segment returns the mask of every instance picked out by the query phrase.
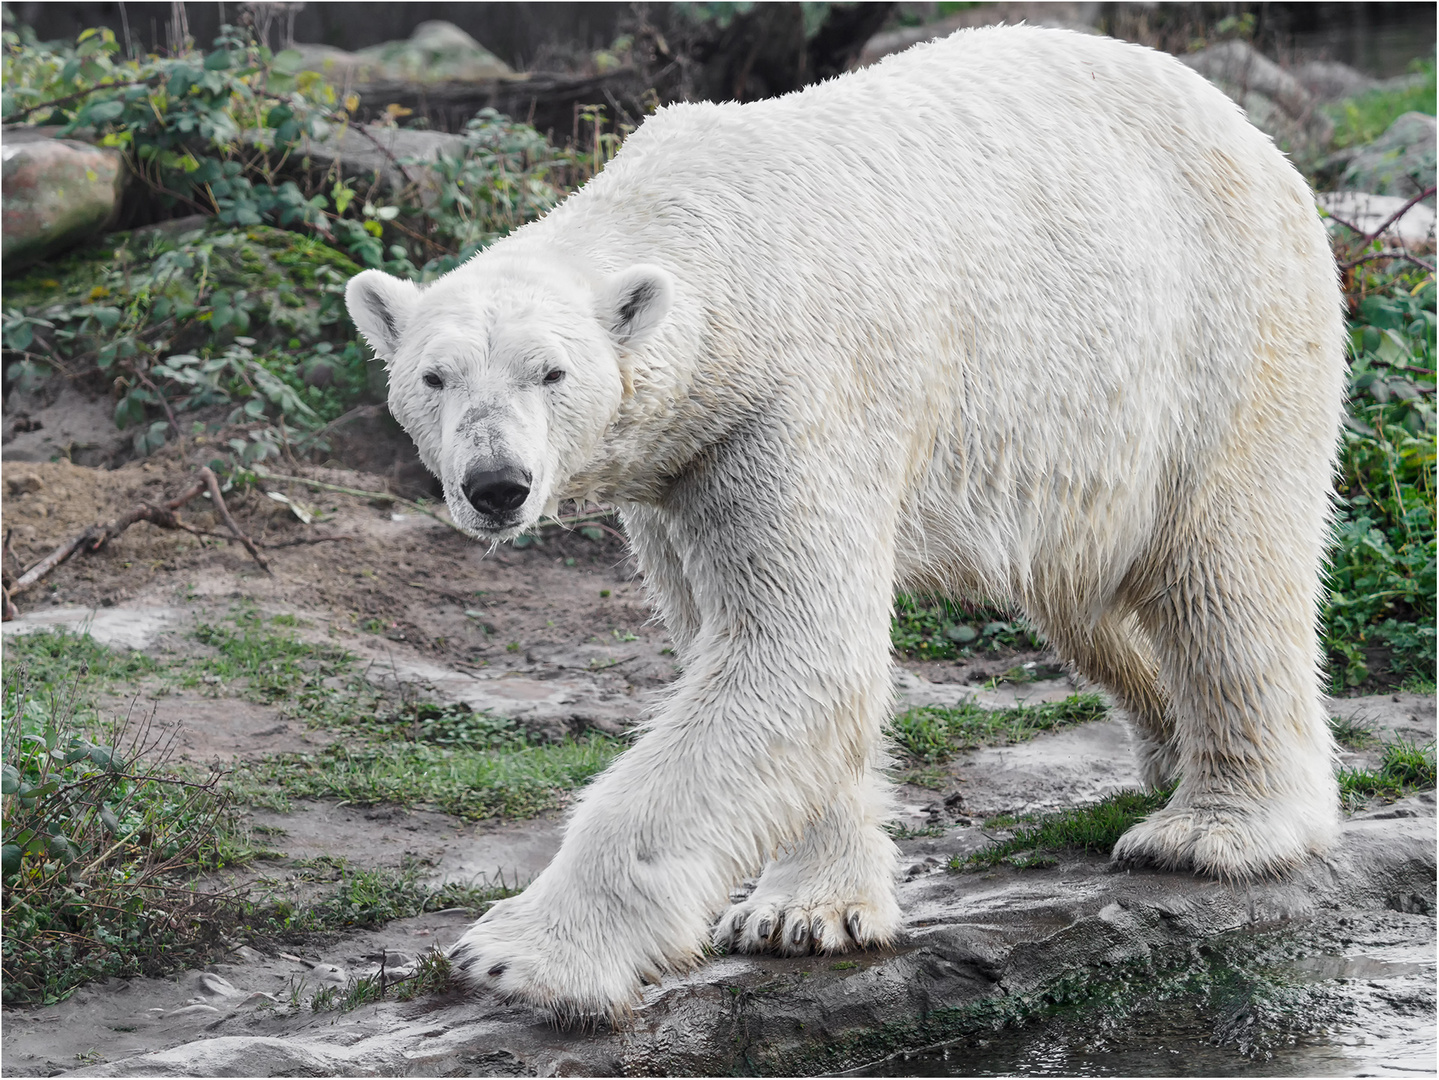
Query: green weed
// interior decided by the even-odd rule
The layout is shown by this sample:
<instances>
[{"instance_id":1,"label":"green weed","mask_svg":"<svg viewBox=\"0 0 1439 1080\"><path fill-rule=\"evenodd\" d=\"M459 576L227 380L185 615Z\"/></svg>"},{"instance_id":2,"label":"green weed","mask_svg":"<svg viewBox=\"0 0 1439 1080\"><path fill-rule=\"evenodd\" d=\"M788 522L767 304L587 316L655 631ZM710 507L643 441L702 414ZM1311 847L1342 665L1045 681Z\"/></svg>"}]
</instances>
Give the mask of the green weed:
<instances>
[{"instance_id":1,"label":"green weed","mask_svg":"<svg viewBox=\"0 0 1439 1080\"><path fill-rule=\"evenodd\" d=\"M411 743L387 743L353 746L339 742L316 754L283 754L238 766L229 781L230 791L253 804L285 810L293 798L339 798L358 805L391 804L403 806L425 805L471 820L530 817L560 805L564 796L606 768L622 748L619 741L594 732L582 738L541 745L512 746L506 749L475 749Z\"/></svg>"},{"instance_id":2,"label":"green weed","mask_svg":"<svg viewBox=\"0 0 1439 1080\"><path fill-rule=\"evenodd\" d=\"M902 655L918 659L948 659L1010 649L1042 647L1042 641L1024 621L993 607L966 605L942 598L921 599L899 593L895 599L891 630L893 648Z\"/></svg>"},{"instance_id":3,"label":"green weed","mask_svg":"<svg viewBox=\"0 0 1439 1080\"><path fill-rule=\"evenodd\" d=\"M1361 807L1372 797L1390 801L1416 791L1434 789L1436 785L1435 743L1421 745L1401 739L1385 745L1381 763L1377 770L1341 769L1339 773L1341 796L1345 806L1351 810Z\"/></svg>"},{"instance_id":4,"label":"green weed","mask_svg":"<svg viewBox=\"0 0 1439 1080\"><path fill-rule=\"evenodd\" d=\"M1339 745L1349 749L1364 749L1378 741L1372 727L1361 720L1333 716L1328 721L1331 733Z\"/></svg>"},{"instance_id":5,"label":"green weed","mask_svg":"<svg viewBox=\"0 0 1439 1080\"><path fill-rule=\"evenodd\" d=\"M5 1003L49 1003L63 999L79 984L93 978L161 970L183 957L203 955L223 899L185 885L197 871L217 868L250 857L233 839L216 775L191 783L165 770L166 742L144 719L124 718L102 725L80 687L89 661L102 671L144 669L120 656L108 656L87 639L50 634L17 639L8 660L3 693L3 822L3 935L0 939ZM42 661L32 668L22 658L28 654Z\"/></svg>"},{"instance_id":6,"label":"green weed","mask_svg":"<svg viewBox=\"0 0 1439 1080\"><path fill-rule=\"evenodd\" d=\"M895 717L890 724L890 735L908 758L921 762L942 762L961 750L984 745L1024 741L1043 731L1056 730L1104 718L1108 709L1097 694L1078 694L1055 703L990 710L971 704L949 707L930 706L910 710Z\"/></svg>"},{"instance_id":7,"label":"green weed","mask_svg":"<svg viewBox=\"0 0 1439 1080\"><path fill-rule=\"evenodd\" d=\"M1052 853L1060 851L1082 851L1108 855L1124 832L1167 803L1172 790L1144 791L1131 789L1119 792L1093 804L1054 813L992 820L985 823L990 828L1020 826L1014 837L968 856L951 858L950 870L961 870L996 866L1005 863L1035 868L1054 865Z\"/></svg>"},{"instance_id":8,"label":"green weed","mask_svg":"<svg viewBox=\"0 0 1439 1080\"><path fill-rule=\"evenodd\" d=\"M433 887L420 880L420 865L411 862L400 869L363 869L341 859L315 859L298 867L296 880L310 884L334 884L319 897L303 904L274 896L246 902L242 921L247 933L262 938L274 935L290 937L314 933L376 928L394 920L414 917L427 912L463 907L481 915L492 903L521 891L518 883L511 885L499 880L472 885L453 883Z\"/></svg>"}]
</instances>

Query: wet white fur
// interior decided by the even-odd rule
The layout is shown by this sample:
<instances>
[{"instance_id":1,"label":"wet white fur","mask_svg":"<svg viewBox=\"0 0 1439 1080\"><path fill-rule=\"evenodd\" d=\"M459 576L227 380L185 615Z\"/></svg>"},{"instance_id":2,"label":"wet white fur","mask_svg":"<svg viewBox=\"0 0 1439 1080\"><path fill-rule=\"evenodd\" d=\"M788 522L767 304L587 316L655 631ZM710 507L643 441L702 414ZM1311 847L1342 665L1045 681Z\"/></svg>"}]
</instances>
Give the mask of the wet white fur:
<instances>
[{"instance_id":1,"label":"wet white fur","mask_svg":"<svg viewBox=\"0 0 1439 1080\"><path fill-rule=\"evenodd\" d=\"M899 931L880 742L890 703L889 611L896 588L981 596L1020 607L1080 672L1106 686L1135 722L1149 779L1180 778L1170 805L1124 836L1116 856L1235 877L1276 872L1326 848L1338 827L1331 743L1321 705L1315 625L1344 371L1340 296L1324 233L1304 180L1228 99L1170 56L1101 38L1023 27L967 31L776 101L670 106L645 122L598 177L548 215L422 291L367 271L349 286L354 320L391 362L391 405L445 485L455 519L476 527L457 483L473 462L521 458L537 479L523 516L530 523L557 497L592 496L620 504L652 598L679 647L684 670L633 747L583 793L556 859L522 895L497 905L466 934L453 955L465 979L566 1014L622 1013L645 980L695 962L712 930L736 948L832 949L890 940ZM727 891L770 861L754 897L725 914ZM432 393L419 379L430 368L445 372L446 390ZM568 374L553 388L536 380L556 363Z\"/></svg>"}]
</instances>

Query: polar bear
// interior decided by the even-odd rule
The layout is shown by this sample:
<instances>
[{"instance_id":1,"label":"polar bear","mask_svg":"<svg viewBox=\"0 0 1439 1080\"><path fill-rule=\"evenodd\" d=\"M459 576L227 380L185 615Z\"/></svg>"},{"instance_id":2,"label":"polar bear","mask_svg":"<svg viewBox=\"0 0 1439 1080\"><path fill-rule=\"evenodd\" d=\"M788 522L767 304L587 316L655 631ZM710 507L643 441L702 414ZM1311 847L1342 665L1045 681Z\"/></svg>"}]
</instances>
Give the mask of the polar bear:
<instances>
[{"instance_id":1,"label":"polar bear","mask_svg":"<svg viewBox=\"0 0 1439 1080\"><path fill-rule=\"evenodd\" d=\"M654 708L638 741L583 793L554 860L521 895L493 906L453 949L454 970L469 983L567 1015L623 1015L643 983L697 962L709 940L739 951L832 952L892 942L901 931L881 731L892 703L889 619L895 589L988 598L1020 608L1077 671L1105 688L1133 722L1150 783L1179 782L1169 804L1123 836L1115 857L1236 878L1278 872L1326 849L1339 819L1315 628L1345 374L1341 297L1327 241L1306 182L1222 94L1168 55L1107 39L1023 26L966 31L773 101L668 106L643 123L600 174L551 212L425 288L367 270L347 285L352 318L390 367L390 406L442 483L453 520L482 541L512 538L568 497L618 504L650 594L682 657L683 673ZM731 887L763 869L753 895L725 911Z\"/></svg>"}]
</instances>

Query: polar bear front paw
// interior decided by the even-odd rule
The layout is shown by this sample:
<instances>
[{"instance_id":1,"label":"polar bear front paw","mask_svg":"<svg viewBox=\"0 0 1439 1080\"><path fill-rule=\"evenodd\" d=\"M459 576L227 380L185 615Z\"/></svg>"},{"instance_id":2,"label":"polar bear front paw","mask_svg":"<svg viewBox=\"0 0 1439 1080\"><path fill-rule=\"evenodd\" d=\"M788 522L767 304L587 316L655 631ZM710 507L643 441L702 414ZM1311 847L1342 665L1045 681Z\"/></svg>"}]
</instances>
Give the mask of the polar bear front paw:
<instances>
[{"instance_id":1,"label":"polar bear front paw","mask_svg":"<svg viewBox=\"0 0 1439 1080\"><path fill-rule=\"evenodd\" d=\"M900 921L897 905L879 906L862 902L807 905L779 900L751 900L731 907L721 919L714 932L716 945L729 951L755 953L772 952L784 955L799 955L811 953L840 953L873 946L882 947L892 942L898 934Z\"/></svg>"},{"instance_id":2,"label":"polar bear front paw","mask_svg":"<svg viewBox=\"0 0 1439 1080\"><path fill-rule=\"evenodd\" d=\"M554 925L523 895L499 902L469 928L449 952L452 973L469 991L489 991L505 1002L523 1002L548 1011L562 1021L601 1016L616 1022L628 1014L645 973L598 943L580 943L560 925Z\"/></svg>"}]
</instances>

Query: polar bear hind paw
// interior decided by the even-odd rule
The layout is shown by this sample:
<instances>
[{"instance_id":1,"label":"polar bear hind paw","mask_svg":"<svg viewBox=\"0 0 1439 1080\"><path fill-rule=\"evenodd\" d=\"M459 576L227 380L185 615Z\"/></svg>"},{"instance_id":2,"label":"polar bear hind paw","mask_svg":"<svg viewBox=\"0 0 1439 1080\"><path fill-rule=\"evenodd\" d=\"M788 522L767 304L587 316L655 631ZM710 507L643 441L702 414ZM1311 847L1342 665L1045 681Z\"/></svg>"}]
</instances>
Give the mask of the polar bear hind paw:
<instances>
[{"instance_id":1,"label":"polar bear hind paw","mask_svg":"<svg viewBox=\"0 0 1439 1080\"><path fill-rule=\"evenodd\" d=\"M714 937L716 946L729 952L768 953L791 956L819 953L830 954L890 945L899 935L901 918L898 907L891 898L888 904L862 901L805 905L781 899L755 896L730 908L715 926Z\"/></svg>"},{"instance_id":2,"label":"polar bear hind paw","mask_svg":"<svg viewBox=\"0 0 1439 1080\"><path fill-rule=\"evenodd\" d=\"M1118 869L1141 866L1190 870L1228 880L1243 880L1282 874L1329 847L1337 833L1337 815L1315 808L1279 810L1266 806L1210 807L1176 807L1172 805L1153 814L1124 833L1113 849L1113 865Z\"/></svg>"}]
</instances>

